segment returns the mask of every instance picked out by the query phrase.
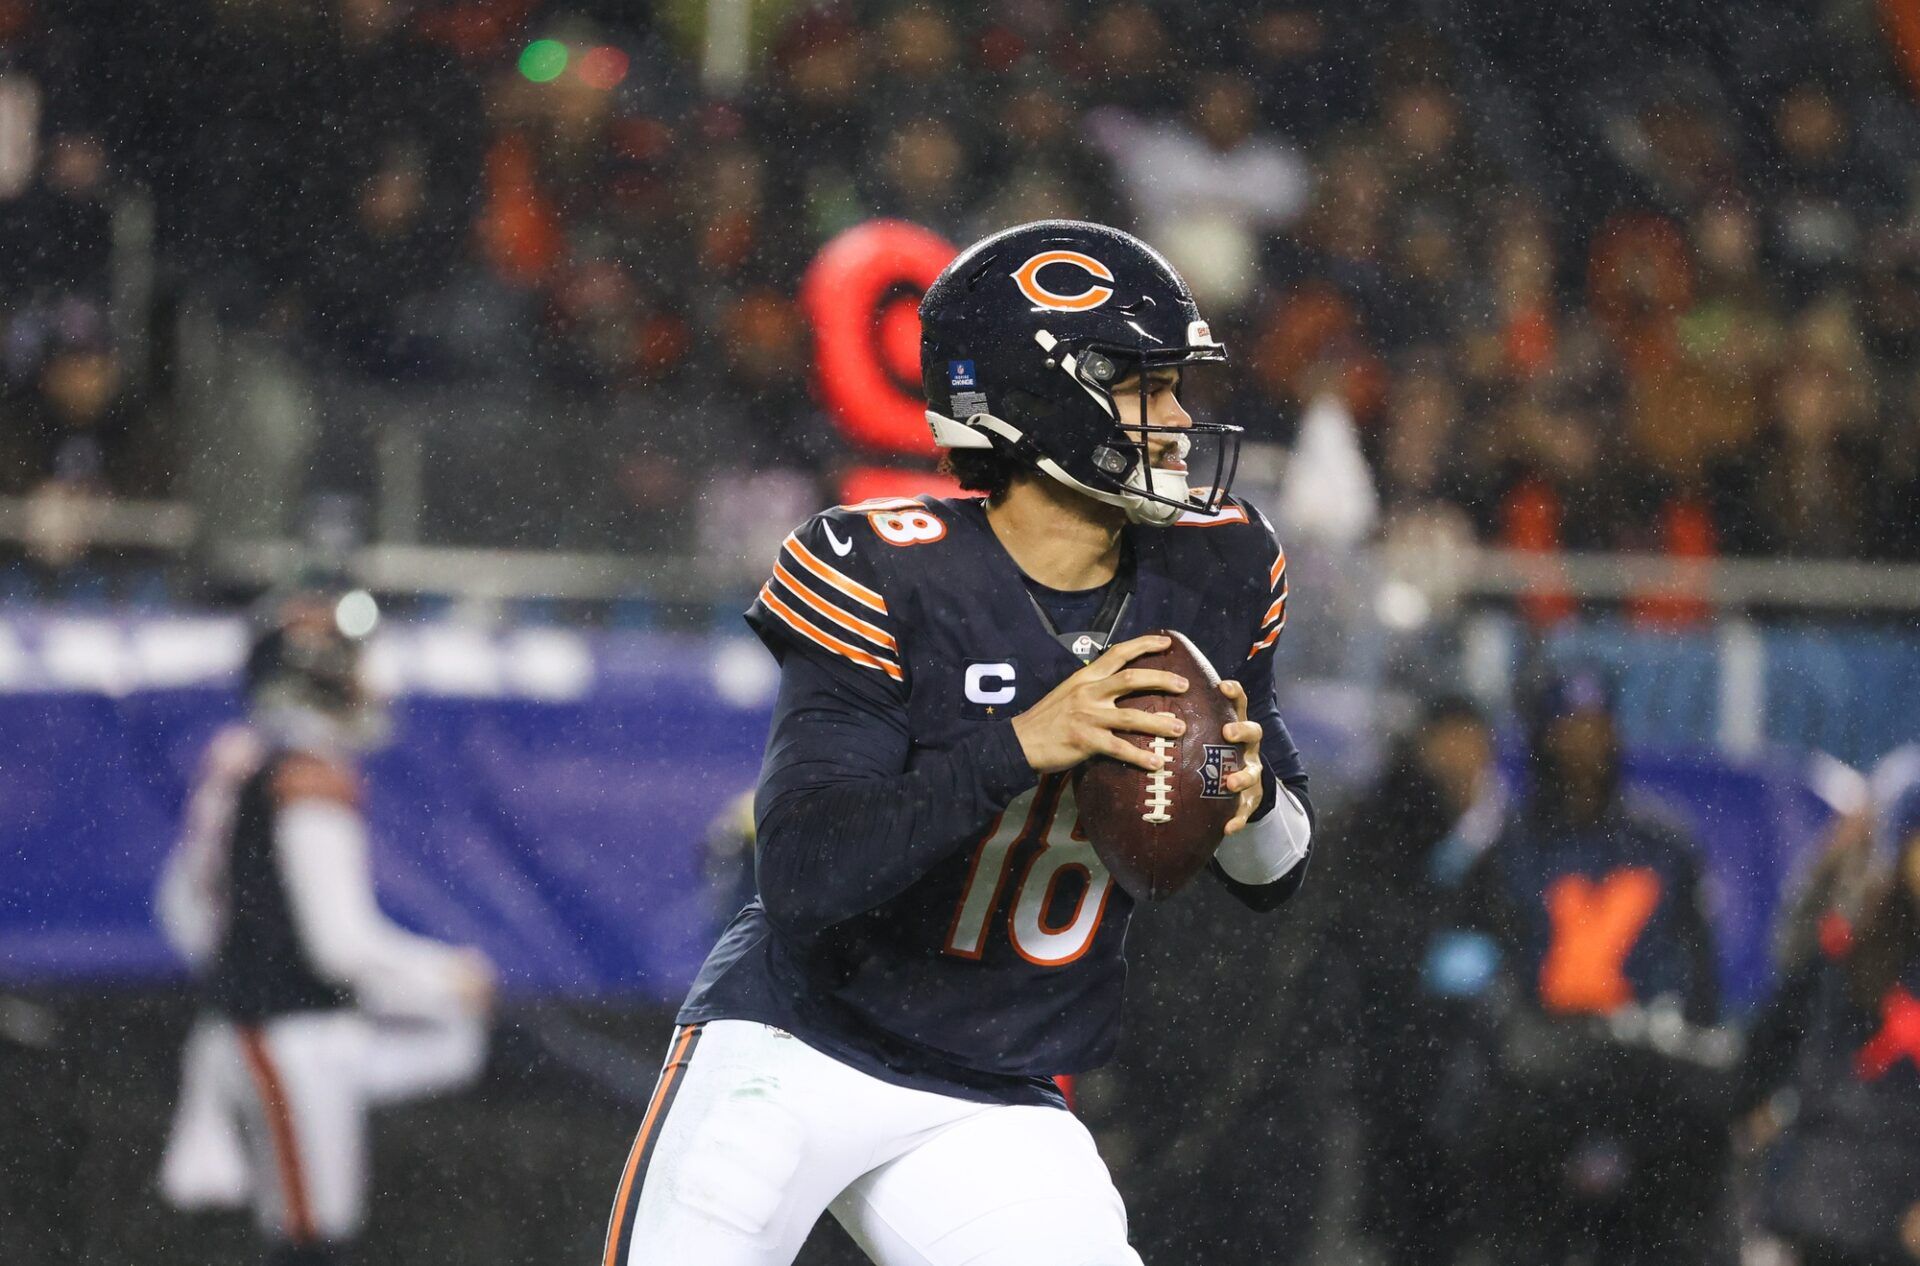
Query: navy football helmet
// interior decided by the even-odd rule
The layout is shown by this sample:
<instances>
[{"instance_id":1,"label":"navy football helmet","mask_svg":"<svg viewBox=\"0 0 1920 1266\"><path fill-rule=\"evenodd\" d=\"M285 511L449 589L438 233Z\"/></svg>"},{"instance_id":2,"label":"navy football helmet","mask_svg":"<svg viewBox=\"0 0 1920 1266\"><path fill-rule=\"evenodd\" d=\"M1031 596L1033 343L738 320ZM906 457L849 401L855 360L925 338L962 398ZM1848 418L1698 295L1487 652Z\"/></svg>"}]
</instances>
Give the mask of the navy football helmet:
<instances>
[{"instance_id":1,"label":"navy football helmet","mask_svg":"<svg viewBox=\"0 0 1920 1266\"><path fill-rule=\"evenodd\" d=\"M1146 424L1147 394L1137 395L1139 416L1125 418L1111 388L1132 374L1226 360L1226 348L1214 340L1186 284L1160 254L1132 235L1100 224L1050 219L1008 229L977 242L954 259L928 289L921 304L921 367L933 437L941 448L998 450L1092 498L1120 507L1134 523L1167 524L1186 511L1216 512L1227 495L1239 457L1239 428L1221 423L1157 428ZM1207 442L1214 455L1212 485L1195 494L1185 472L1151 468L1146 439L1154 431Z\"/></svg>"}]
</instances>

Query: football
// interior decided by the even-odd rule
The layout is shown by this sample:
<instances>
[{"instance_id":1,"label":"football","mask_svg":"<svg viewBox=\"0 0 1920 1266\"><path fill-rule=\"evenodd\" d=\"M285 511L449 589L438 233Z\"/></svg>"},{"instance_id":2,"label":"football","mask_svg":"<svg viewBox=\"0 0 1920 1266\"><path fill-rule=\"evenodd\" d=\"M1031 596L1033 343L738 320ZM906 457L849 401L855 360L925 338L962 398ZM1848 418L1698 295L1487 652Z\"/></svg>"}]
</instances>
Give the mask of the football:
<instances>
[{"instance_id":1,"label":"football","mask_svg":"<svg viewBox=\"0 0 1920 1266\"><path fill-rule=\"evenodd\" d=\"M1164 769L1154 773L1105 757L1092 758L1075 769L1074 782L1081 824L1092 846L1115 878L1137 900L1158 900L1180 889L1207 865L1235 811L1238 797L1224 785L1227 775L1241 768L1241 750L1223 737L1224 727L1237 718L1233 703L1219 691L1220 678L1206 658L1182 633L1170 630L1155 630L1173 641L1166 651L1137 657L1128 667L1170 671L1186 678L1190 686L1184 694L1142 693L1119 697L1118 706L1179 716L1187 722L1186 732L1180 739L1127 733L1123 737L1166 758Z\"/></svg>"}]
</instances>

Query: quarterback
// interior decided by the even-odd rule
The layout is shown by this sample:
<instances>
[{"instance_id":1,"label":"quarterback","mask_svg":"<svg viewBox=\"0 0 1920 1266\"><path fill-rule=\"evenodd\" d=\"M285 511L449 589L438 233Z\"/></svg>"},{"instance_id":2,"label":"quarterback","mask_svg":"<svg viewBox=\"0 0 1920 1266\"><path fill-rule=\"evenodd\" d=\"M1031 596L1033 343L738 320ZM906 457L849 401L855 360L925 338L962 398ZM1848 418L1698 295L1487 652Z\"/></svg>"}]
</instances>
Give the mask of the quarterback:
<instances>
[{"instance_id":1,"label":"quarterback","mask_svg":"<svg viewBox=\"0 0 1920 1266\"><path fill-rule=\"evenodd\" d=\"M1115 883L1079 827L1070 771L1095 755L1153 770L1158 758L1122 735L1178 735L1180 719L1116 705L1125 694L1189 689L1181 677L1128 664L1168 643L1144 630L1178 628L1215 664L1239 719L1225 730L1244 763L1226 782L1238 805L1210 869L1248 907L1268 911L1291 896L1305 873L1310 827L1305 773L1275 706L1273 649L1286 617L1285 557L1260 512L1229 495L1236 429L1194 422L1179 402L1181 374L1224 357L1182 280L1158 253L1128 234L1085 222L1044 221L997 233L962 252L930 287L921 306L923 380L934 437L969 498L884 500L826 510L789 535L746 619L781 663L780 691L756 798L758 894L727 927L684 1002L659 1083L617 1185L601 1266L786 1266L826 1211L882 1266L1138 1266L1120 1199L1089 1133L1066 1108L1052 1078L1100 1066L1116 1044L1132 898ZM1190 489L1187 466L1203 449L1211 455L1212 486Z\"/></svg>"}]
</instances>

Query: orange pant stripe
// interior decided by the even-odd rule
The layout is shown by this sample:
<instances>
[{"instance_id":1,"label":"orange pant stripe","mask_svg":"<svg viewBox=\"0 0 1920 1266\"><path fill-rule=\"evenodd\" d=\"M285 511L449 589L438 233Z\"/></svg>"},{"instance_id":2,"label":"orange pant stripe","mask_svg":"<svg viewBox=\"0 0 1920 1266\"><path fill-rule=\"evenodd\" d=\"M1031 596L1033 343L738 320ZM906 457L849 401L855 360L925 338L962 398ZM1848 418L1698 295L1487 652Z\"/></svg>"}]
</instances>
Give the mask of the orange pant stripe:
<instances>
[{"instance_id":1,"label":"orange pant stripe","mask_svg":"<svg viewBox=\"0 0 1920 1266\"><path fill-rule=\"evenodd\" d=\"M631 1230L633 1208L643 1184L642 1178L658 1133L658 1127L670 1106L682 1073L689 1062L702 1026L693 1025L682 1029L673 1045L670 1059L663 1070L627 1160L609 1223L602 1266L620 1266Z\"/></svg>"}]
</instances>

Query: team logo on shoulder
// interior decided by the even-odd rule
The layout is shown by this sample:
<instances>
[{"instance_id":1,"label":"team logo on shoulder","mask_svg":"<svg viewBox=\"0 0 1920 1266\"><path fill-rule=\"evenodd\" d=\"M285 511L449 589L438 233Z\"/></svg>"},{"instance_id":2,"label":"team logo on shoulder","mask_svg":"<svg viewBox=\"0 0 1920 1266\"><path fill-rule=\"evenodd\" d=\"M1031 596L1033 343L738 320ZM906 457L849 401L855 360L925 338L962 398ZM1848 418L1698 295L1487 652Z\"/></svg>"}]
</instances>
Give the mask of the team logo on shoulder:
<instances>
[{"instance_id":1,"label":"team logo on shoulder","mask_svg":"<svg viewBox=\"0 0 1920 1266\"><path fill-rule=\"evenodd\" d=\"M1225 788L1225 776L1240 770L1241 754L1237 746L1221 744L1207 744L1205 748L1205 758L1200 770L1203 782L1202 796L1209 798L1232 798L1237 794Z\"/></svg>"},{"instance_id":2,"label":"team logo on shoulder","mask_svg":"<svg viewBox=\"0 0 1920 1266\"><path fill-rule=\"evenodd\" d=\"M1050 250L1032 256L1010 275L1023 295L1040 308L1069 312L1089 310L1105 304L1114 294L1113 287L1098 283L1114 281L1114 274L1104 263L1084 253L1068 250ZM1090 279L1078 293L1065 293L1051 289L1040 281L1040 271L1054 266L1056 278L1060 268L1078 268L1088 275Z\"/></svg>"}]
</instances>

